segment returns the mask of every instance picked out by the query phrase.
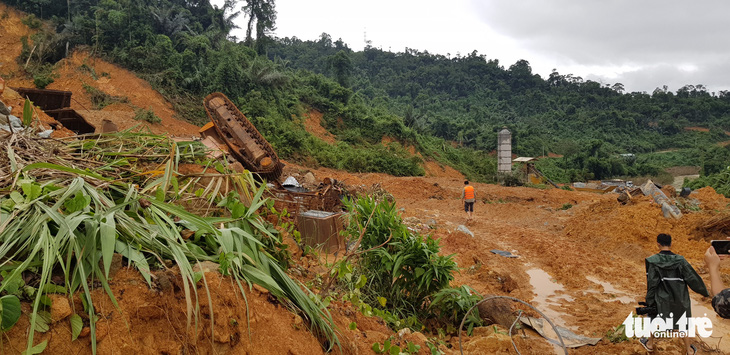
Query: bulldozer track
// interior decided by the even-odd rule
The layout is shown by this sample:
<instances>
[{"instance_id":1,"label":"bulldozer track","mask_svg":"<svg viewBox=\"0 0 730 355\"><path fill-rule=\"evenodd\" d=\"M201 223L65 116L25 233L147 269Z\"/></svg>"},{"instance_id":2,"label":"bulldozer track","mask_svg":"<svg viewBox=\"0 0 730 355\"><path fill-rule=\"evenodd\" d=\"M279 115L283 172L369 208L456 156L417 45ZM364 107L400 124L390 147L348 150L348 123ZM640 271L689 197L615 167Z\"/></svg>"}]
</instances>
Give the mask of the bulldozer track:
<instances>
[{"instance_id":1,"label":"bulldozer track","mask_svg":"<svg viewBox=\"0 0 730 355\"><path fill-rule=\"evenodd\" d=\"M216 92L205 97L204 106L209 119L215 124L216 131L230 149L231 154L244 165L246 169L258 174L266 180L276 180L281 176L283 166L273 148L254 126L223 93Z\"/></svg>"}]
</instances>

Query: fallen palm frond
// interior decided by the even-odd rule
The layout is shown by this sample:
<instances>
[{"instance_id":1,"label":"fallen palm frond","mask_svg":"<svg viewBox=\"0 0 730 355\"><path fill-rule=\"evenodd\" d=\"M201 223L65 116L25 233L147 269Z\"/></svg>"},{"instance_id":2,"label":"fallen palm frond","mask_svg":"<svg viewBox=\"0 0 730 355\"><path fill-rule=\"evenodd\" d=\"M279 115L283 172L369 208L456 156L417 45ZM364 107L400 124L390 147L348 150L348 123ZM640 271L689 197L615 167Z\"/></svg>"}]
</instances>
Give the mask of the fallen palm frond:
<instances>
[{"instance_id":1,"label":"fallen palm frond","mask_svg":"<svg viewBox=\"0 0 730 355\"><path fill-rule=\"evenodd\" d=\"M38 168L27 174L39 181L54 179L72 178L86 172L89 177L98 179L102 176L91 172L104 165L104 163L86 159L76 159L70 155L71 149L52 140L40 139L29 134L6 134L0 133L0 168L0 189L11 188L23 169L34 164L39 164ZM57 169L45 169L45 164L51 164L64 167L65 172Z\"/></svg>"},{"instance_id":2,"label":"fallen palm frond","mask_svg":"<svg viewBox=\"0 0 730 355\"><path fill-rule=\"evenodd\" d=\"M251 174L221 174L214 184L231 185L229 189L201 187L193 193L202 175L188 181L176 171L180 161L203 159L205 152L193 143L178 143L161 136L122 132L116 135L103 135L66 144L16 134L0 138L0 145L6 148L7 155L0 154L0 159L9 162L0 173L0 267L7 273L0 285L0 293L12 291L12 282L25 272L37 272L39 283L37 289L44 290L51 282L51 271L62 269L64 276L62 287L70 295L80 291L89 316L91 333L95 337L95 312L90 293L97 279L116 305L107 281L113 253L121 254L151 284L150 272L162 259L173 260L179 267L188 308L188 325L197 324L197 292L192 292L199 277L193 271L193 264L204 260L219 263L221 272L231 275L244 293L243 284L259 284L302 313L316 334L327 340L329 349L338 342L329 312L302 290L302 286L290 279L266 251L261 240L274 237L256 211L266 203L262 196L266 186L257 187ZM222 217L206 217L194 214L168 201L184 202L204 201ZM44 291L34 294L28 342L28 350L32 347L39 309L44 301ZM195 232L192 238L186 239L180 235L183 229Z\"/></svg>"}]
</instances>

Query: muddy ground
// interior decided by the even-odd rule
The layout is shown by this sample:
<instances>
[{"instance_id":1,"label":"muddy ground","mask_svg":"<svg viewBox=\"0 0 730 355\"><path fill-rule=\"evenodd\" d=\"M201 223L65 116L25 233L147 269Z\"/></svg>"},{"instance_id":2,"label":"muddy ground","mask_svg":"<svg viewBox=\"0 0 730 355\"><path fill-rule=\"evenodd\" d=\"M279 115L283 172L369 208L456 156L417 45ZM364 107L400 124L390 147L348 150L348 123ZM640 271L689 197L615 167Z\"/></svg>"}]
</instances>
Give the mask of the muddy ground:
<instances>
[{"instance_id":1,"label":"muddy ground","mask_svg":"<svg viewBox=\"0 0 730 355\"><path fill-rule=\"evenodd\" d=\"M664 218L659 207L648 197L639 197L627 205L618 204L615 193L603 195L555 189L542 190L533 188L475 184L478 196L474 221L467 223L459 198L464 179L451 176L412 177L397 178L381 174L352 174L320 168L314 172L318 177L329 176L363 188L377 184L394 196L406 219L414 227L441 239L442 253L453 254L461 269L451 286L469 285L482 294L508 295L530 302L562 326L580 335L604 338L598 345L583 347L569 351L576 354L615 353L643 353L644 349L635 340L614 344L605 339L606 334L625 320L645 294L644 258L657 252L655 238L658 233L670 233L674 239L674 251L686 257L709 285L702 257L711 239L722 237L702 232L698 227L710 218L727 212L728 200L708 187L697 191L681 202L698 206L678 220ZM695 317L707 313L713 322L714 330L712 337L704 340L703 353L717 353L710 349L730 350L730 321L715 318L709 307L710 299L693 294ZM533 339L527 353L553 352L551 347L539 339ZM658 348L670 353L681 353L677 341L667 340L659 343ZM492 249L510 251L520 258L507 258L491 253ZM463 223L474 233L474 238L455 229ZM291 166L290 174L302 174L309 169ZM514 353L508 341L501 350ZM723 267L727 284L730 264ZM473 353L482 353L486 349L472 348ZM486 346L494 346L493 342L485 342Z\"/></svg>"},{"instance_id":2,"label":"muddy ground","mask_svg":"<svg viewBox=\"0 0 730 355\"><path fill-rule=\"evenodd\" d=\"M681 220L665 220L656 204L644 196L625 206L618 204L615 195L603 195L554 189L544 190L520 187L511 188L475 183L478 196L474 221L467 224L474 237L454 230L466 222L459 198L462 180L454 177L414 177L398 178L380 174L357 174L321 169L313 171L317 178L334 177L354 186L379 184L395 197L409 223L441 240L443 254L454 254L461 270L451 286L468 285L482 294L508 295L530 302L558 324L581 335L604 338L598 344L570 350L570 354L639 354L645 352L635 340L614 344L605 339L605 334L621 323L643 297L645 286L643 259L656 251L654 239L658 232L673 234L676 252L684 255L703 277L707 277L701 258L710 238L696 228L707 219L725 212L728 201L707 187L690 195L699 202L700 210L685 214ZM124 269L113 279L112 288L120 303L120 310L115 309L101 290L96 290L101 315L99 353L108 354L126 352L158 354L204 353L309 354L323 352L318 342L307 330L304 322L258 287L246 292L251 314L247 315L243 299L231 281L213 272L206 273L213 296L215 335L210 334L210 314L203 287L199 287L201 318L197 328L186 328L184 294L174 282L167 289L158 287L150 289L136 272ZM345 303L336 302L329 307L341 333L342 345L335 352L349 354L369 354L373 343L390 338L401 339L378 319L365 317ZM466 354L515 353L509 338L485 326L463 340ZM59 321L49 333L37 335L37 342L48 338L50 353L87 353L91 342L87 336L71 343L68 321ZM531 330L514 337L522 354L552 353L557 350ZM306 279L328 271L318 260L295 252L295 278ZM720 353L708 351L714 346L728 351L728 321L713 318L714 333L700 353ZM3 345L4 353L17 353L23 348L27 320L24 316ZM438 342L438 334L405 334L403 339L421 345L425 354L425 341ZM656 345L666 354L680 353L678 340L665 340ZM709 298L693 297L696 315L709 311ZM440 347L447 353L458 352L458 338L448 336L439 339L452 348ZM491 253L492 249L510 251L520 258L507 258ZM286 172L296 174L311 170L290 164ZM353 331L347 328L353 321L358 325ZM250 328L245 324L248 315L251 320Z\"/></svg>"},{"instance_id":3,"label":"muddy ground","mask_svg":"<svg viewBox=\"0 0 730 355\"><path fill-rule=\"evenodd\" d=\"M412 227L441 240L443 254L454 254L460 270L451 286L469 285L480 293L516 297L534 305L554 321L580 335L603 338L597 345L570 350L570 354L644 354L643 348L634 340L613 344L604 337L624 320L645 294L644 258L656 252L655 236L659 233L670 233L674 238L674 251L685 256L707 282L702 256L711 239L725 236L721 233L707 234L698 227L711 218L728 213L728 200L708 188L694 192L685 203L691 207L680 220L665 220L658 206L646 197L635 198L629 205L620 205L613 194L603 195L561 190L475 184L478 198L474 220L468 224L459 199L464 177L453 168L433 162L423 162L427 177L394 177L381 174L359 174L287 164L287 175L303 175L310 170L318 180L333 176L355 190L367 191L376 185L392 194ZM245 290L245 299L231 280L213 271L206 272L212 301L209 305L205 288L198 288L200 310L198 322L187 323L185 299L175 269L160 273L154 286L150 288L136 271L123 268L110 282L120 307L115 307L102 289L94 290L94 299L100 314L98 354L314 354L323 352L319 342L306 328L306 322L259 287ZM124 129L140 123L133 119L135 109L152 109L163 121L149 126L151 131L183 137L196 136L198 127L179 121L169 102L142 80L114 65L79 51L56 66L57 80L48 88L73 91L72 106L94 124L108 118ZM329 309L340 332L341 343L333 352L348 354L372 354L371 344L393 337L397 343L413 342L421 347L421 354L428 354L426 342L443 343L439 348L447 354L458 353L458 338L428 333L396 334L375 317L366 317L346 303L334 301ZM10 86L33 86L15 60L20 52L20 38L32 34L21 22L22 15L0 3L0 73ZM48 339L48 354L89 354L91 341L86 328L79 340L71 342L68 318L72 311L82 314L80 301L54 296L54 322L47 333L37 334L35 343ZM503 328L483 327L464 339L465 354L516 353ZM714 331L699 353L730 352L730 321L712 318ZM329 271L320 260L295 252L292 276L305 282ZM28 320L24 315L14 329L3 334L0 353L18 354L25 348ZM522 354L550 354L557 350L531 330L513 338ZM94 111L84 85L90 85L113 95L127 98L127 103L119 103ZM332 143L335 137L321 127L321 115L313 111L299 121L317 137ZM659 341L657 348L668 354L681 354L678 340ZM709 312L709 299L694 295L695 316ZM493 248L514 253L519 258L506 258L490 252ZM3 99L17 108L23 101L6 93ZM474 233L473 237L455 230L464 223ZM724 264L725 283L730 286L730 265ZM405 147L415 155L415 147ZM23 304L25 315L30 305ZM385 137L383 145L393 140Z\"/></svg>"}]
</instances>

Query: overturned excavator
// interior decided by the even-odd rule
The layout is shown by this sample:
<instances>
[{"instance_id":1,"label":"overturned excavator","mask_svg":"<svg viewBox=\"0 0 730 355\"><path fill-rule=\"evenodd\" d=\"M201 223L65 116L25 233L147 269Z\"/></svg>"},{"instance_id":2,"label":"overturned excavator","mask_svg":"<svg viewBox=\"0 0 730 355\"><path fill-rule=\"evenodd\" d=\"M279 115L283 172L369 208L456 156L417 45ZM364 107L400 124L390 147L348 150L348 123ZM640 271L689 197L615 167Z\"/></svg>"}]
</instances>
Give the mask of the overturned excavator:
<instances>
[{"instance_id":1,"label":"overturned excavator","mask_svg":"<svg viewBox=\"0 0 730 355\"><path fill-rule=\"evenodd\" d=\"M236 170L244 168L260 176L270 184L269 197L273 199L278 210L287 210L293 218L300 213L312 210L336 212L342 209L341 198L343 194L343 184L333 179L327 178L313 191L305 190L293 190L281 184L279 180L283 172L284 165L279 159L272 147L253 125L223 93L214 93L207 96L204 100L204 107L211 122L201 128L200 133L203 138L203 143L214 151L227 153L229 157L234 159L232 166ZM236 168L237 163L241 165Z\"/></svg>"},{"instance_id":2,"label":"overturned excavator","mask_svg":"<svg viewBox=\"0 0 730 355\"><path fill-rule=\"evenodd\" d=\"M255 127L224 94L217 92L209 95L204 99L204 105L208 118L212 121L201 128L200 132L203 137L212 139L218 147L228 152L248 170L271 182L276 181L280 178L284 164L280 162L279 158L271 146Z\"/></svg>"}]
</instances>

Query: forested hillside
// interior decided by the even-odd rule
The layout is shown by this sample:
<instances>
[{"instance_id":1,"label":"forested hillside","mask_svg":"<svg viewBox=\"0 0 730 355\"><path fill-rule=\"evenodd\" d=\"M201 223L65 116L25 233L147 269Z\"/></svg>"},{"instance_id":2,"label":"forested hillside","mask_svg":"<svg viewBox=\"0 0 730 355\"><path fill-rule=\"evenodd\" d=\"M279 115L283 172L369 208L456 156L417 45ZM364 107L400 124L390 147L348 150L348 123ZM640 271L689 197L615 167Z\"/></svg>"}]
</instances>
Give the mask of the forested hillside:
<instances>
[{"instance_id":1,"label":"forested hillside","mask_svg":"<svg viewBox=\"0 0 730 355\"><path fill-rule=\"evenodd\" d=\"M200 99L211 92L220 91L229 96L286 159L353 171L373 171L401 175L423 175L422 160L432 160L457 168L471 178L486 181L493 179L496 165L489 153L496 148L496 131L506 126L513 132L514 154L537 157L552 152L564 157L543 163L559 182L619 176L655 175L664 167L674 165L700 165L706 174L722 170L730 153L720 142L730 139L724 131L730 130L730 92L710 93L701 84L687 85L673 92L660 84L653 93L626 93L620 83L604 84L553 71L546 79L534 74L527 59L506 65L476 52L448 57L410 49L396 54L369 46L357 53L325 33L316 41L271 37L276 19L274 0L243 1L243 13L232 12L238 1L226 1L222 9L211 5L208 0L86 0L61 2L42 0L5 0L9 4L31 14L23 22L39 32L23 40L19 63L29 63L24 69L40 88L54 80L53 65L79 47L133 70L165 95L176 107L181 117L198 124L205 121ZM316 138L303 130L301 117L313 109L323 113L323 124L337 139L333 145ZM672 162L645 153L681 149ZM238 22L246 25L246 38L233 38L229 35ZM415 146L417 155L407 151L405 146ZM629 159L619 156L626 153L637 154ZM699 126L710 130L685 129Z\"/></svg>"},{"instance_id":2,"label":"forested hillside","mask_svg":"<svg viewBox=\"0 0 730 355\"><path fill-rule=\"evenodd\" d=\"M653 173L660 164L632 169L634 161L626 161L615 157L621 153L637 154L679 148L696 149L678 163L704 165L705 158L728 160L727 149L709 148L714 143L728 139L726 132L730 127L730 93L724 91L717 93L708 92L702 84L687 85L674 92L661 85L652 93L638 92L625 93L622 83L604 84L553 71L546 79L532 72L529 62L522 60L505 67L496 60L474 52L464 56L447 57L409 49L402 53L393 53L370 47L355 53L340 41L333 42L329 34L322 34L318 41L304 41L294 38L280 39L268 52L270 59L282 58L292 67L327 74L369 101L375 107L380 107L403 118L405 124L420 134L436 136L465 146L488 151L496 149L496 132L504 125L513 131L514 150L518 155L539 156L551 151L569 157L565 168L584 168L595 177ZM708 128L710 132L684 129L693 126ZM574 171L573 178L587 178L581 171ZM713 165L708 171L718 171Z\"/></svg>"}]
</instances>

